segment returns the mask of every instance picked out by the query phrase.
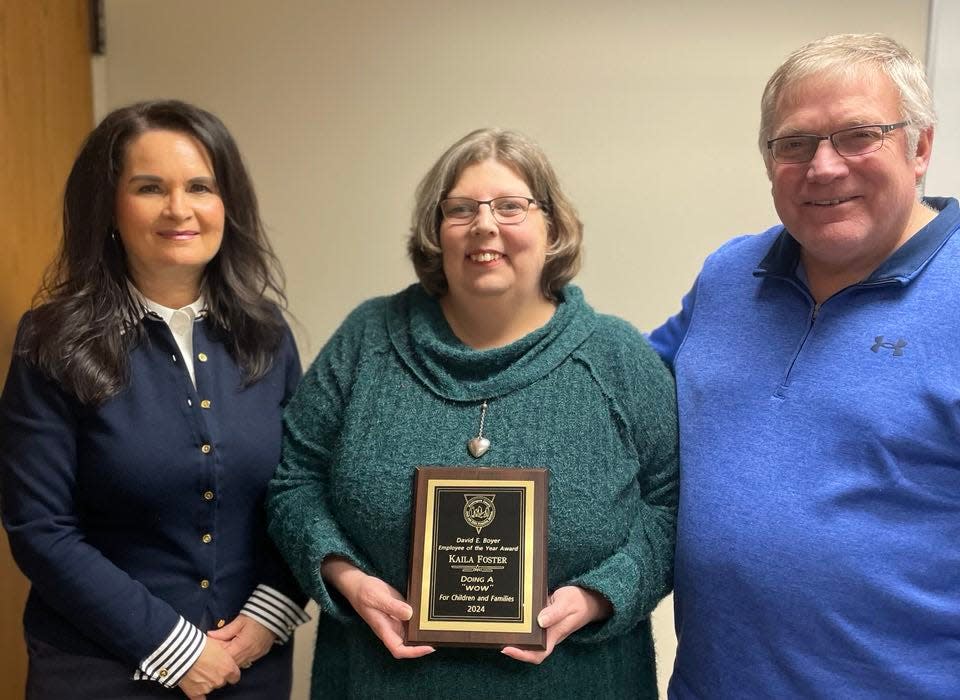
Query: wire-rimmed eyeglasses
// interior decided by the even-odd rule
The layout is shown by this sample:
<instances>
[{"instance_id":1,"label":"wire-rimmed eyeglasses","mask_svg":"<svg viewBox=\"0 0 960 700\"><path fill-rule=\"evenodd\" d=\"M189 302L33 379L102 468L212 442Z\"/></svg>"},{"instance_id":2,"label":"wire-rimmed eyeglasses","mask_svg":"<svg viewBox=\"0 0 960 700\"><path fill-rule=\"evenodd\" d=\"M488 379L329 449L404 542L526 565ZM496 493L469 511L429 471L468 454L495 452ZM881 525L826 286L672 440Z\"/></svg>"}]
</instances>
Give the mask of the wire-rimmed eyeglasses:
<instances>
[{"instance_id":1,"label":"wire-rimmed eyeglasses","mask_svg":"<svg viewBox=\"0 0 960 700\"><path fill-rule=\"evenodd\" d=\"M480 201L464 197L451 197L440 201L439 206L444 218L455 223L465 223L473 221L479 211L480 205L488 204L495 220L502 224L516 224L521 223L526 219L529 207L533 205L539 205L535 199L523 196L502 196L490 200Z\"/></svg>"},{"instance_id":2,"label":"wire-rimmed eyeglasses","mask_svg":"<svg viewBox=\"0 0 960 700\"><path fill-rule=\"evenodd\" d=\"M909 125L909 120L896 123L863 125L841 129L825 136L812 134L794 134L773 139L767 141L767 147L774 161L784 164L806 163L813 159L821 141L829 140L838 154L844 157L863 155L881 149L886 133Z\"/></svg>"}]
</instances>

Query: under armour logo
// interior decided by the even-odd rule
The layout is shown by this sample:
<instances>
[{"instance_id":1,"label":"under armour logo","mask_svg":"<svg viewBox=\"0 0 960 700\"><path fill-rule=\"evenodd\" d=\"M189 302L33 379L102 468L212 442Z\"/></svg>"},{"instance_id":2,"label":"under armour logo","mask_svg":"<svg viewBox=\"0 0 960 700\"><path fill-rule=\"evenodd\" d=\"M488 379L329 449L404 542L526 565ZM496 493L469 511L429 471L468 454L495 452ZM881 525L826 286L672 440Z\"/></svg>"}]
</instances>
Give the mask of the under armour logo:
<instances>
[{"instance_id":1,"label":"under armour logo","mask_svg":"<svg viewBox=\"0 0 960 700\"><path fill-rule=\"evenodd\" d=\"M907 345L907 341L901 338L896 341L896 343L888 342L884 342L884 336L880 335L875 337L875 343L871 346L871 350L875 353L879 352L880 348L885 348L893 350L893 356L903 356L903 348Z\"/></svg>"}]
</instances>

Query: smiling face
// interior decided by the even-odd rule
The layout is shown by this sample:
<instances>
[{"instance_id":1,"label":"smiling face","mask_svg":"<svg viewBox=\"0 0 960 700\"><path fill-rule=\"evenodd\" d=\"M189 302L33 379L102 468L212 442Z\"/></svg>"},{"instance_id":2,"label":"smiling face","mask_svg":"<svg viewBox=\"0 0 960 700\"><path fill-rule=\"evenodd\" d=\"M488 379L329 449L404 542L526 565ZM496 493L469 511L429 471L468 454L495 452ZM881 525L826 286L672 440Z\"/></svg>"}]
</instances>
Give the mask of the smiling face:
<instances>
[{"instance_id":1,"label":"smiling face","mask_svg":"<svg viewBox=\"0 0 960 700\"><path fill-rule=\"evenodd\" d=\"M770 163L773 201L783 224L803 248L803 261L808 273L842 276L850 283L866 277L929 219L916 194L916 184L927 168L932 138L930 130L921 133L916 155L906 153L906 131L900 128L886 135L880 150L856 156L841 157L827 140L821 142L811 162L794 164ZM779 102L771 138L799 133L825 135L855 125L896 123L901 120L899 94L891 80L873 69L865 68L846 77L820 75L806 78L786 90Z\"/></svg>"},{"instance_id":2,"label":"smiling face","mask_svg":"<svg viewBox=\"0 0 960 700\"><path fill-rule=\"evenodd\" d=\"M547 222L538 205L531 205L523 222L515 224L501 224L496 221L489 206L483 204L472 221L463 223L444 220L440 228L440 243L444 273L448 284L448 298L455 304L471 304L484 299L506 300L519 312L526 308L543 304L545 300L540 285L548 244ZM468 198L483 201L511 195L532 197L529 186L512 168L493 158L466 167L446 196Z\"/></svg>"},{"instance_id":3,"label":"smiling face","mask_svg":"<svg viewBox=\"0 0 960 700\"><path fill-rule=\"evenodd\" d=\"M165 130L151 130L145 132L128 144L116 194L116 224L127 258L128 271L135 285L147 296L157 302L171 306L163 300L182 293L193 297L184 303L190 303L197 298L204 269L218 252L223 239L225 214L207 151L194 137L183 133Z\"/></svg>"}]
</instances>

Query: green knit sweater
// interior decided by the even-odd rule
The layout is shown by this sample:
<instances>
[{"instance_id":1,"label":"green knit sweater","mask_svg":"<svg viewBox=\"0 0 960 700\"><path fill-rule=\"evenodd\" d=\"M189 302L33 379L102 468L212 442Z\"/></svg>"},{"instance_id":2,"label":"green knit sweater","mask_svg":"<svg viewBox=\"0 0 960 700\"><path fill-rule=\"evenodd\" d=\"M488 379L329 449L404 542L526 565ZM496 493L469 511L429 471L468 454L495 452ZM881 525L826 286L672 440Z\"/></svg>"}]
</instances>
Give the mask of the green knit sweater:
<instances>
[{"instance_id":1,"label":"green knit sweater","mask_svg":"<svg viewBox=\"0 0 960 700\"><path fill-rule=\"evenodd\" d=\"M507 347L477 352L455 338L436 302L415 285L394 296L370 300L355 310L318 355L286 410L283 456L268 495L269 530L304 588L322 608L313 667L312 698L407 698L598 697L657 697L649 614L671 587L677 493L677 439L673 379L641 335L625 321L593 312L578 288L568 285L550 322ZM418 464L547 466L549 470L548 544L548 589L574 584L601 592L613 605L613 616L570 635L539 667L515 661L494 650L443 648L418 660L395 660L343 598L318 575L319 563L330 554L342 555L405 594L408 575L412 472ZM465 442L476 434L483 400L489 402L484 429L492 448L478 460L470 457Z\"/></svg>"}]
</instances>

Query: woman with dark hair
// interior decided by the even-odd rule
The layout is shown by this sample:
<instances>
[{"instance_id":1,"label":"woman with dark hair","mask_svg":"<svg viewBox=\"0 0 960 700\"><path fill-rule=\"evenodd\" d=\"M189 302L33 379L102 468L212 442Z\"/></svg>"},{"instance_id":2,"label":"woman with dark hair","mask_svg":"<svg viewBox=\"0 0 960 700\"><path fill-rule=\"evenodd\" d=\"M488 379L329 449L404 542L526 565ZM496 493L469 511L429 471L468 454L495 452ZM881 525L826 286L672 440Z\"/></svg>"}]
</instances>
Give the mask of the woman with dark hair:
<instances>
[{"instance_id":1,"label":"woman with dark hair","mask_svg":"<svg viewBox=\"0 0 960 700\"><path fill-rule=\"evenodd\" d=\"M280 413L300 377L300 365L293 339L279 308L285 301L279 267L264 234L251 182L232 137L216 116L181 101L139 102L110 113L86 139L68 177L64 197L62 245L33 309L22 319L0 408L0 478L3 523L16 561L32 584L24 618L29 657L27 698L39 700L69 698L168 698L174 686L190 697L202 697L221 686L211 697L258 698L290 695L292 644L280 645L305 618L303 596L267 538L262 513L264 492L280 456Z\"/></svg>"},{"instance_id":2,"label":"woman with dark hair","mask_svg":"<svg viewBox=\"0 0 960 700\"><path fill-rule=\"evenodd\" d=\"M623 320L595 313L571 281L580 265L582 225L541 149L516 132L482 128L449 147L419 185L408 248L420 282L390 297L376 298L355 309L317 357L285 412L283 457L268 493L269 530L303 586L324 609L317 633L312 692L314 698L657 697L650 613L671 586L677 491L677 433L674 388L670 374L640 334ZM546 636L546 650L440 648L406 642L404 624L413 611L405 600L410 562L411 477L417 465L459 465L548 467L548 605L532 612Z\"/></svg>"}]
</instances>

